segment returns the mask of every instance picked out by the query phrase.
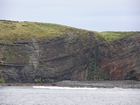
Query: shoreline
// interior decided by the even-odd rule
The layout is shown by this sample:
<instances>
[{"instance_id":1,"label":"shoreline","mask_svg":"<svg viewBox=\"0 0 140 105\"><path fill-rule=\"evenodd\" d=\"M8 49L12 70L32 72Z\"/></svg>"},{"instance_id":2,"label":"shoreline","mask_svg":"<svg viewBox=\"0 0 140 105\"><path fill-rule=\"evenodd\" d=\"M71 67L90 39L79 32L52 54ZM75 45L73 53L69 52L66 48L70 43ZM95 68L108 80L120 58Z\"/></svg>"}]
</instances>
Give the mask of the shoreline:
<instances>
[{"instance_id":1,"label":"shoreline","mask_svg":"<svg viewBox=\"0 0 140 105\"><path fill-rule=\"evenodd\" d=\"M52 83L0 83L0 86L52 86L67 87L81 87L96 88L94 87L101 88L116 88L114 87L123 88L136 88L140 89L140 81L128 80L123 80L117 81L119 80L107 81L77 81L63 80L65 81L61 81Z\"/></svg>"}]
</instances>

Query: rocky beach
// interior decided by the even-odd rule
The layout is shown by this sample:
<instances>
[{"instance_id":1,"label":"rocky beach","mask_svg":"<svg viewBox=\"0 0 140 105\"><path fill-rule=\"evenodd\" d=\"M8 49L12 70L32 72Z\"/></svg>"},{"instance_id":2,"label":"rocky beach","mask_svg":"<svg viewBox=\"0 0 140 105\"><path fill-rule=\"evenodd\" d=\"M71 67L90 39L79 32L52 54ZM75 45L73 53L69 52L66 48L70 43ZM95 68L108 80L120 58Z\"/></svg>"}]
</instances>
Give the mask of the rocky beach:
<instances>
[{"instance_id":1,"label":"rocky beach","mask_svg":"<svg viewBox=\"0 0 140 105\"><path fill-rule=\"evenodd\" d=\"M63 81L51 83L3 83L5 84L0 83L0 86L52 86L67 87L80 87L95 88L93 87L102 88L116 88L114 87L121 88L136 88L140 89L140 81L127 80L115 81L73 81L65 80Z\"/></svg>"}]
</instances>

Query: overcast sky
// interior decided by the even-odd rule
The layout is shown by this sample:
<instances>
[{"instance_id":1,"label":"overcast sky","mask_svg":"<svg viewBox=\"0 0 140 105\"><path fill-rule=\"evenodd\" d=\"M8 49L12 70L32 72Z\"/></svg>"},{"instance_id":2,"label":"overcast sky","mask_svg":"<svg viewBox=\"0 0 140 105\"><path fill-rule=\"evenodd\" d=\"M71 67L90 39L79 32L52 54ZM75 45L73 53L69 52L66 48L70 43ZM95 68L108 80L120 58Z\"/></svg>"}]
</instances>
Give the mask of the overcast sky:
<instances>
[{"instance_id":1,"label":"overcast sky","mask_svg":"<svg viewBox=\"0 0 140 105\"><path fill-rule=\"evenodd\" d=\"M140 31L140 0L0 0L0 19L12 20L21 21L34 21L41 22L54 23L61 24L74 27L81 28L89 30L98 31Z\"/></svg>"}]
</instances>

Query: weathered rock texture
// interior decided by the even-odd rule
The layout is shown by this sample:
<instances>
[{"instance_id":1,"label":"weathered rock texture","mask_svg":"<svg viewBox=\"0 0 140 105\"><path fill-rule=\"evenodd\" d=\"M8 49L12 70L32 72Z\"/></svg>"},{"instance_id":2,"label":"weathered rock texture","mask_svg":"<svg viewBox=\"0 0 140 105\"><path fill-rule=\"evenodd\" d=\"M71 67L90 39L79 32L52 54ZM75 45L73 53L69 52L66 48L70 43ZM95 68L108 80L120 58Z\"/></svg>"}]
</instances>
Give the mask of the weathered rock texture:
<instances>
[{"instance_id":1,"label":"weathered rock texture","mask_svg":"<svg viewBox=\"0 0 140 105\"><path fill-rule=\"evenodd\" d=\"M39 41L33 37L31 40L25 41L16 42L12 45L0 44L0 77L5 79L6 82L19 82L23 83L30 82L28 83L35 82L50 82L62 80L86 80L87 76L91 72L90 65L92 58L96 58L96 70L102 74L102 78L107 79L119 80L128 79L140 80L140 34L135 35L131 35L115 41L111 42L107 42L101 38L93 34L95 33L88 33L84 36L77 32L70 32L60 37L46 39ZM98 58L94 56L98 56Z\"/></svg>"},{"instance_id":2,"label":"weathered rock texture","mask_svg":"<svg viewBox=\"0 0 140 105\"><path fill-rule=\"evenodd\" d=\"M138 35L133 35L127 36L112 42L111 43L103 44L100 47L100 65L99 63L100 71L106 72L110 79L120 80L125 79L140 80L140 34L136 34Z\"/></svg>"},{"instance_id":3,"label":"weathered rock texture","mask_svg":"<svg viewBox=\"0 0 140 105\"><path fill-rule=\"evenodd\" d=\"M69 33L63 36L55 38L49 39L45 39L41 41L37 41L34 37L30 40L26 41L15 42L13 45L9 45L1 44L0 47L1 48L0 55L1 65L0 63L1 71L1 77L3 76L7 83L8 82L50 82L67 79L68 80L84 80L86 75L86 71L88 67L90 60L92 57L92 52L95 46L95 42L97 41L93 33L89 33L85 36L80 35L78 32L69 32Z\"/></svg>"}]
</instances>

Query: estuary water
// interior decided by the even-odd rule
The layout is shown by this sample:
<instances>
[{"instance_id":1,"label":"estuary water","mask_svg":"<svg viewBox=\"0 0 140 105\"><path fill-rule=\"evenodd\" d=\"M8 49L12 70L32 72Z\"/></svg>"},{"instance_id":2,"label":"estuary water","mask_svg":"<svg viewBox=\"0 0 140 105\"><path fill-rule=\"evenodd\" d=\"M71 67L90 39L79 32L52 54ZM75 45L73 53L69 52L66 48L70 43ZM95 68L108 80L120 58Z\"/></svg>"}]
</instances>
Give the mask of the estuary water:
<instances>
[{"instance_id":1,"label":"estuary water","mask_svg":"<svg viewBox=\"0 0 140 105\"><path fill-rule=\"evenodd\" d=\"M38 86L1 86L0 89L0 105L140 105L140 89L131 89L113 88L79 88L61 87L56 87Z\"/></svg>"}]
</instances>

